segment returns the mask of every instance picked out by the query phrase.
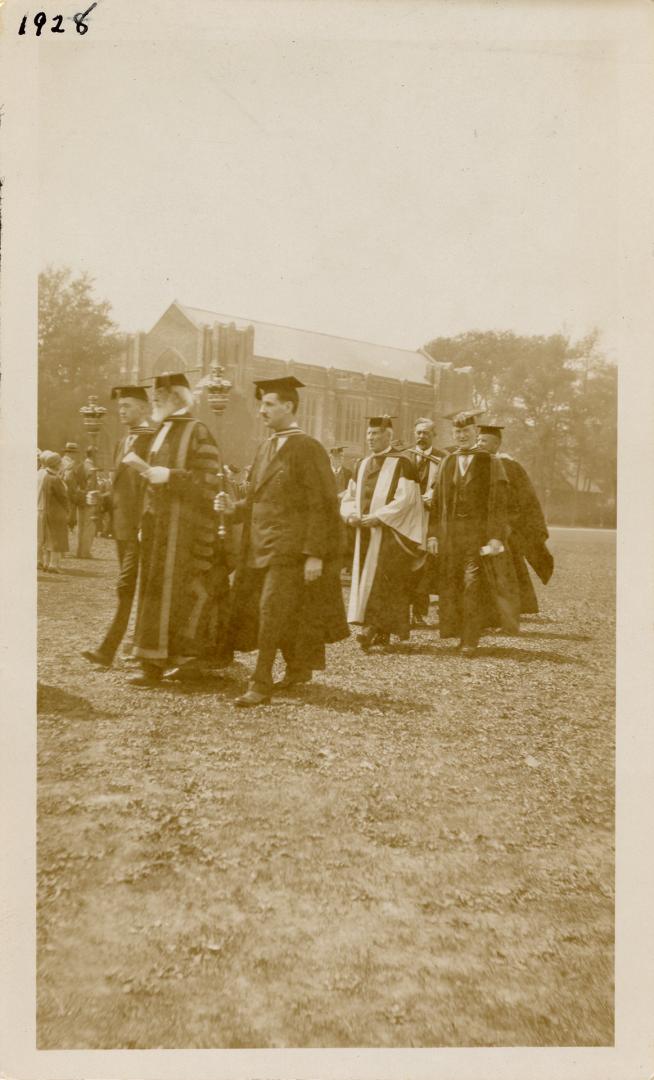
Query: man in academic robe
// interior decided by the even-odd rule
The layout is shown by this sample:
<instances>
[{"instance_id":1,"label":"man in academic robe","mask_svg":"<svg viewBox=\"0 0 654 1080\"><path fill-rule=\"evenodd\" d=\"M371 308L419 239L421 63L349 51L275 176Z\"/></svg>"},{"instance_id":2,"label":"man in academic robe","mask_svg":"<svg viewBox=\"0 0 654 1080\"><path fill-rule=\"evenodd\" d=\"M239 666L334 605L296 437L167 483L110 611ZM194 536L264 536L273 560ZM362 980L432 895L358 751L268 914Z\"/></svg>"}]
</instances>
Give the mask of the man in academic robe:
<instances>
[{"instance_id":1,"label":"man in academic robe","mask_svg":"<svg viewBox=\"0 0 654 1080\"><path fill-rule=\"evenodd\" d=\"M427 525L438 468L446 453L434 445L435 435L434 422L427 418L419 418L415 424L415 439L414 446L407 454L413 460L416 468L424 511L425 521ZM411 598L412 626L424 627L429 625L427 621L431 594L438 594L438 567L437 556L427 554L421 566L412 575Z\"/></svg>"},{"instance_id":2,"label":"man in academic robe","mask_svg":"<svg viewBox=\"0 0 654 1080\"><path fill-rule=\"evenodd\" d=\"M302 382L292 377L256 381L256 395L260 403L259 413L271 434L255 454L246 498L237 502L226 492L215 498L215 510L243 523L241 551L233 589L229 645L235 651L257 651L256 669L248 689L234 703L241 708L269 704L272 692L294 691L311 680L313 671L325 668L325 644L343 639L349 635L340 585L340 534L336 486L326 451L319 442L301 431L295 419ZM279 649L287 666L282 680L273 686L273 665Z\"/></svg>"},{"instance_id":3,"label":"man in academic robe","mask_svg":"<svg viewBox=\"0 0 654 1080\"><path fill-rule=\"evenodd\" d=\"M440 466L431 507L428 548L439 555L439 628L441 638L459 637L461 654L470 658L476 654L483 626L488 625L486 614L491 603L496 607L502 628L511 633L517 633L519 620L519 594L512 561L507 551L509 529L508 514L508 482L500 459L477 446L477 413L461 412L452 417L456 450L445 458Z\"/></svg>"},{"instance_id":4,"label":"man in academic robe","mask_svg":"<svg viewBox=\"0 0 654 1080\"><path fill-rule=\"evenodd\" d=\"M185 673L189 678L197 674L203 660L215 660L218 644L218 621L227 604L225 569L221 561L213 499L216 491L219 456L215 440L205 425L192 415L193 395L184 373L165 373L154 377L153 418L158 426L150 444L145 469L139 455L127 454L127 463L138 470L146 482L140 528L140 579L133 654L141 664L141 672L128 679L136 687L150 687L159 683L168 668Z\"/></svg>"},{"instance_id":5,"label":"man in academic robe","mask_svg":"<svg viewBox=\"0 0 654 1080\"><path fill-rule=\"evenodd\" d=\"M117 400L119 418L126 431L115 448L113 480L110 491L104 494L87 493L88 506L98 505L112 514L112 530L116 544L119 566L116 610L100 644L81 653L84 658L103 669L110 667L127 629L137 584L140 546L138 537L145 482L134 469L123 461L130 451L146 460L154 431L149 422L150 405L145 387L139 386L120 386L112 388L111 399Z\"/></svg>"},{"instance_id":6,"label":"man in academic robe","mask_svg":"<svg viewBox=\"0 0 654 1080\"><path fill-rule=\"evenodd\" d=\"M374 644L388 645L391 633L404 640L410 637L410 588L412 572L425 551L426 521L415 467L408 457L392 448L392 417L382 416L369 418L366 438L369 454L356 465L353 478L341 501L341 516L345 522L356 530L348 615L349 622L363 627L357 639L364 652Z\"/></svg>"},{"instance_id":7,"label":"man in academic robe","mask_svg":"<svg viewBox=\"0 0 654 1080\"><path fill-rule=\"evenodd\" d=\"M527 565L529 563L543 583L547 585L554 568L554 560L546 544L549 534L542 508L534 487L524 467L508 454L500 452L503 427L494 420L479 425L478 446L501 459L509 486L509 505L508 509L510 529L508 544L513 560L520 593L520 614L538 613L539 605Z\"/></svg>"},{"instance_id":8,"label":"man in academic robe","mask_svg":"<svg viewBox=\"0 0 654 1080\"><path fill-rule=\"evenodd\" d=\"M329 451L330 462L336 486L337 495L340 496L347 488L352 475L352 471L344 465L344 446L334 446Z\"/></svg>"}]
</instances>

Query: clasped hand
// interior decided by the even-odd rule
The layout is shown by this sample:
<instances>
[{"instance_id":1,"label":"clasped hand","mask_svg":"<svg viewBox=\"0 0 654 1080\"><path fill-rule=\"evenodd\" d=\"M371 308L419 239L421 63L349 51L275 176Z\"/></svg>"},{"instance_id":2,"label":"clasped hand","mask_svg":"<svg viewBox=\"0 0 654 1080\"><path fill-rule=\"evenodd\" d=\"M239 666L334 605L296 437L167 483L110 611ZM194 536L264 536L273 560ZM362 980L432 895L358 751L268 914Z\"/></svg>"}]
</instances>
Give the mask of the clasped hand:
<instances>
[{"instance_id":1,"label":"clasped hand","mask_svg":"<svg viewBox=\"0 0 654 1080\"><path fill-rule=\"evenodd\" d=\"M226 492L221 492L215 496L213 505L216 512L230 515L234 513L235 505L233 498Z\"/></svg>"},{"instance_id":2,"label":"clasped hand","mask_svg":"<svg viewBox=\"0 0 654 1080\"><path fill-rule=\"evenodd\" d=\"M348 519L348 524L354 527L360 526L365 528L369 528L380 525L381 523L375 515L369 514L365 514L361 516L357 514L352 514Z\"/></svg>"},{"instance_id":3,"label":"clasped hand","mask_svg":"<svg viewBox=\"0 0 654 1080\"><path fill-rule=\"evenodd\" d=\"M491 555L496 555L501 553L504 549L502 542L499 539L493 538L487 542L488 553Z\"/></svg>"},{"instance_id":4,"label":"clasped hand","mask_svg":"<svg viewBox=\"0 0 654 1080\"><path fill-rule=\"evenodd\" d=\"M148 469L143 471L142 475L147 482L153 485L159 485L167 483L170 477L170 469L163 466L150 466Z\"/></svg>"},{"instance_id":5,"label":"clasped hand","mask_svg":"<svg viewBox=\"0 0 654 1080\"><path fill-rule=\"evenodd\" d=\"M305 561L304 568L304 582L309 583L315 581L322 575L323 563L321 558L310 556L308 556Z\"/></svg>"}]
</instances>

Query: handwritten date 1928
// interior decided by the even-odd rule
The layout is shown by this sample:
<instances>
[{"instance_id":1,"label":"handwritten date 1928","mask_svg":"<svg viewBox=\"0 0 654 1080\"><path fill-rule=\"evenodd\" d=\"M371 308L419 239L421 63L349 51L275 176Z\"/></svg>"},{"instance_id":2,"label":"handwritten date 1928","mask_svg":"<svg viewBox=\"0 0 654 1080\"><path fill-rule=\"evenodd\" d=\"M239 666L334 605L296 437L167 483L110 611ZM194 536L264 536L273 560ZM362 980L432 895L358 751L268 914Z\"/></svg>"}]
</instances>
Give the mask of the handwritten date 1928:
<instances>
[{"instance_id":1,"label":"handwritten date 1928","mask_svg":"<svg viewBox=\"0 0 654 1080\"><path fill-rule=\"evenodd\" d=\"M74 14L73 19L77 33L81 35L86 34L89 28L88 24L85 20L91 12L97 5L97 0L86 11ZM36 29L35 36L40 37L48 21L48 17L45 12L41 11L35 14L32 21ZM54 15L51 20L52 24L49 29L52 33L60 34L65 32L64 19L63 14ZM22 18L18 32L19 35L25 35L28 31L28 16L26 13Z\"/></svg>"}]
</instances>

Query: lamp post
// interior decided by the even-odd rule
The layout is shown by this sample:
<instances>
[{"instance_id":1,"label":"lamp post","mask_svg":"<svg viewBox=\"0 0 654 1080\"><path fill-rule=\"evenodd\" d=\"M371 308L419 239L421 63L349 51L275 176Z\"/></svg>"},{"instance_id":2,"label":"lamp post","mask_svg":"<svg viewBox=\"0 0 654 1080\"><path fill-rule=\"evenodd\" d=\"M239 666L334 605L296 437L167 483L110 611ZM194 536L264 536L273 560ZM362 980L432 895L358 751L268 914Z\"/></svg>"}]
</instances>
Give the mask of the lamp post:
<instances>
[{"instance_id":1,"label":"lamp post","mask_svg":"<svg viewBox=\"0 0 654 1080\"><path fill-rule=\"evenodd\" d=\"M89 435L93 449L94 460L97 454L97 440L98 434L101 428L102 422L107 410L103 407L97 404L98 400L97 395L89 395L87 404L81 407L79 411L82 417L84 427Z\"/></svg>"},{"instance_id":2,"label":"lamp post","mask_svg":"<svg viewBox=\"0 0 654 1080\"><path fill-rule=\"evenodd\" d=\"M195 388L196 393L206 390L209 405L216 419L216 432L218 435L219 425L219 420L226 408L232 387L232 383L227 379L223 377L224 370L222 366L215 364L210 367L209 373L199 380ZM218 492L224 491L225 479L224 467L220 453L220 446L218 445L219 455L221 463L218 473ZM226 533L225 517L223 513L219 513L218 535L220 539L224 540Z\"/></svg>"},{"instance_id":3,"label":"lamp post","mask_svg":"<svg viewBox=\"0 0 654 1080\"><path fill-rule=\"evenodd\" d=\"M96 395L89 395L87 404L81 407L79 411L82 418L84 427L90 438L92 448L94 467L92 485L94 489L97 485L98 468L97 463L97 442L103 419L107 411L103 406L98 405L98 399ZM97 529L100 515L97 501L98 496L95 490L89 494L89 500L92 508L91 519ZM90 551L92 536L88 542Z\"/></svg>"}]
</instances>

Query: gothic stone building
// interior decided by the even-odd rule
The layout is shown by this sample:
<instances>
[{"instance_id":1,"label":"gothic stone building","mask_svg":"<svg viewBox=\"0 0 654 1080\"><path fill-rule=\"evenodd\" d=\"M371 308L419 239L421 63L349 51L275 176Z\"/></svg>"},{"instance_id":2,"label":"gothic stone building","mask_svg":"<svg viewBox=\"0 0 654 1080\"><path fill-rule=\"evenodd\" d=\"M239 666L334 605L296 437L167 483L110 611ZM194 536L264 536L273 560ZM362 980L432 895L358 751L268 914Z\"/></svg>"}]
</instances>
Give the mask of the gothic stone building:
<instances>
[{"instance_id":1,"label":"gothic stone building","mask_svg":"<svg viewBox=\"0 0 654 1080\"><path fill-rule=\"evenodd\" d=\"M358 457L364 448L366 417L384 413L396 416L395 438L408 444L412 438L414 421L422 415L437 420L438 443L442 445L451 442L450 424L441 418L452 411L471 406L472 387L469 369L454 369L451 364L434 361L426 353L383 346L221 314L187 306L174 301L149 332L127 335L120 379L144 383L161 372L185 371L192 386L217 363L233 385L226 410L220 419L218 437L225 459L241 467L251 462L257 443L267 434L258 416L252 383L257 379L293 374L305 384L298 416L300 426L327 446L345 444L348 458ZM199 413L215 433L217 423L204 400L199 403Z\"/></svg>"}]
</instances>

